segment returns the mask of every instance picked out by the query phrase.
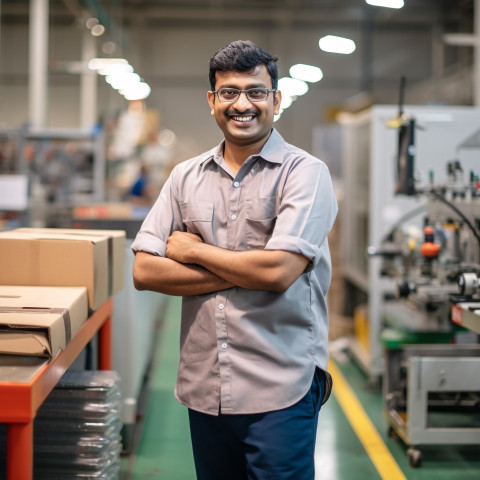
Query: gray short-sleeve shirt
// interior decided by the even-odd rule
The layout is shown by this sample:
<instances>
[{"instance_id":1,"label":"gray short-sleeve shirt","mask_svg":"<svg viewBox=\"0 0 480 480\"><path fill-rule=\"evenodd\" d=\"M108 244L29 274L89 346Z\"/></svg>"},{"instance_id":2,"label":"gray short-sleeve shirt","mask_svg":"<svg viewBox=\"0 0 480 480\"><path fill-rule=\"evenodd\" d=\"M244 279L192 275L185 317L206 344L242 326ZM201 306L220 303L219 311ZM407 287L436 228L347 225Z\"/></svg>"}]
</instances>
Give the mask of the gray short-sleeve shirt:
<instances>
[{"instance_id":1,"label":"gray short-sleeve shirt","mask_svg":"<svg viewBox=\"0 0 480 480\"><path fill-rule=\"evenodd\" d=\"M309 389L316 365L326 370L328 357L328 319L325 297L331 280L331 264L327 237L337 214L337 205L328 169L324 163L304 151L285 142L274 128L270 137L259 155L249 157L234 177L223 158L223 143L210 151L176 166L143 224L132 246L133 250L164 256L167 238L176 230L199 234L204 242L226 249L238 251L257 249L284 250L301 254L310 260L306 270L284 293L250 290L236 287L213 293L183 298L181 323L180 358L175 394L181 403L197 411L217 415L221 406L222 413L233 414L257 413L285 408L300 400Z\"/></svg>"}]
</instances>

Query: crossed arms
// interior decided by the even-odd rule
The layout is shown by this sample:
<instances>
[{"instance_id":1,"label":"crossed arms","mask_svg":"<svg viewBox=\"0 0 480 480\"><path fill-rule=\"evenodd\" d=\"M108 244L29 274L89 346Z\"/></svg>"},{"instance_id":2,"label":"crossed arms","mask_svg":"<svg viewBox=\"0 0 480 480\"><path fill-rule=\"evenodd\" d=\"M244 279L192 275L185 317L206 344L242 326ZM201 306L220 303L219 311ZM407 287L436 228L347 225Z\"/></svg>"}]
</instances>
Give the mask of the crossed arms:
<instances>
[{"instance_id":1,"label":"crossed arms","mask_svg":"<svg viewBox=\"0 0 480 480\"><path fill-rule=\"evenodd\" d=\"M134 286L139 290L151 290L171 295L188 296L214 292L236 286L248 289L284 292L302 274L308 263L307 259L299 254L281 250L266 250L232 251L204 243L199 236L185 232L176 231L167 239L166 258L139 251L136 255L133 270Z\"/></svg>"}]
</instances>

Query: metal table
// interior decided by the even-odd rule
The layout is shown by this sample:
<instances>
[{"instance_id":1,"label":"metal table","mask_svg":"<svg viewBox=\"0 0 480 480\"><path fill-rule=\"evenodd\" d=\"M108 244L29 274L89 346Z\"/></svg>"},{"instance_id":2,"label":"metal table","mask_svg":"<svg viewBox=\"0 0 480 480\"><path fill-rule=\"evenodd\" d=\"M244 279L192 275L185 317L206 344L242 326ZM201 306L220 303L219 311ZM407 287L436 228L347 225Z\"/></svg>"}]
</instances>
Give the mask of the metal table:
<instances>
[{"instance_id":1,"label":"metal table","mask_svg":"<svg viewBox=\"0 0 480 480\"><path fill-rule=\"evenodd\" d=\"M404 345L402 349L386 349L385 371L383 381L383 412L389 422L391 436L398 435L408 447L407 453L411 466L416 467L421 464L421 452L418 447L422 445L454 444L475 445L480 444L480 426L478 421L464 422L460 425L437 424L429 421L430 410L463 412L472 419L472 409L476 413L480 387L480 345Z\"/></svg>"}]
</instances>

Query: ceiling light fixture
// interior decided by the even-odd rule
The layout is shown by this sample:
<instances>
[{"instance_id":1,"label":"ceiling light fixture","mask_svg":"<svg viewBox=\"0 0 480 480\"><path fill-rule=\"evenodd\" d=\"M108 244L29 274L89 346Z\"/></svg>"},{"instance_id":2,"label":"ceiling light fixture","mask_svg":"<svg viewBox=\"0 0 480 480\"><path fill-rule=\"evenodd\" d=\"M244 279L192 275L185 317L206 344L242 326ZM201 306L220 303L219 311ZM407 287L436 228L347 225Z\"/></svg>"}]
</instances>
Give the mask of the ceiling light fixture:
<instances>
[{"instance_id":1,"label":"ceiling light fixture","mask_svg":"<svg viewBox=\"0 0 480 480\"><path fill-rule=\"evenodd\" d=\"M323 37L319 41L319 45L320 49L326 52L344 54L350 54L354 52L356 48L355 42L353 40L346 38L332 35L328 35Z\"/></svg>"},{"instance_id":2,"label":"ceiling light fixture","mask_svg":"<svg viewBox=\"0 0 480 480\"><path fill-rule=\"evenodd\" d=\"M134 70L127 60L122 58L93 58L88 63L88 67L101 75L105 75L105 81L113 88L117 90L128 100L137 100L144 99L150 95L151 91L151 87L145 82L141 78Z\"/></svg>"},{"instance_id":3,"label":"ceiling light fixture","mask_svg":"<svg viewBox=\"0 0 480 480\"><path fill-rule=\"evenodd\" d=\"M97 37L103 35L105 31L105 27L103 25L99 24L95 25L91 28L91 33L92 35Z\"/></svg>"},{"instance_id":4,"label":"ceiling light fixture","mask_svg":"<svg viewBox=\"0 0 480 480\"><path fill-rule=\"evenodd\" d=\"M289 71L291 77L296 79L301 80L312 83L318 82L323 78L323 74L322 70L318 67L310 65L302 64L296 64L291 67Z\"/></svg>"},{"instance_id":5,"label":"ceiling light fixture","mask_svg":"<svg viewBox=\"0 0 480 480\"><path fill-rule=\"evenodd\" d=\"M366 3L370 5L375 6L390 8L399 9L403 7L404 5L404 1L402 0L366 0Z\"/></svg>"},{"instance_id":6,"label":"ceiling light fixture","mask_svg":"<svg viewBox=\"0 0 480 480\"><path fill-rule=\"evenodd\" d=\"M283 110L284 110L290 107L292 104L294 100L291 96L285 95L282 91L281 108Z\"/></svg>"},{"instance_id":7,"label":"ceiling light fixture","mask_svg":"<svg viewBox=\"0 0 480 480\"><path fill-rule=\"evenodd\" d=\"M105 81L110 84L113 88L117 90L121 90L126 88L131 85L139 83L141 79L139 75L135 73L113 73L115 74L105 76Z\"/></svg>"},{"instance_id":8,"label":"ceiling light fixture","mask_svg":"<svg viewBox=\"0 0 480 480\"><path fill-rule=\"evenodd\" d=\"M278 89L285 95L291 97L299 96L303 95L307 92L309 88L306 82L302 80L295 79L288 77L283 77L278 80Z\"/></svg>"},{"instance_id":9,"label":"ceiling light fixture","mask_svg":"<svg viewBox=\"0 0 480 480\"><path fill-rule=\"evenodd\" d=\"M151 89L149 85L144 82L140 82L132 84L119 92L128 100L142 100L146 98L150 95Z\"/></svg>"},{"instance_id":10,"label":"ceiling light fixture","mask_svg":"<svg viewBox=\"0 0 480 480\"><path fill-rule=\"evenodd\" d=\"M96 25L99 23L98 19L93 17L86 19L86 27L90 30Z\"/></svg>"}]
</instances>

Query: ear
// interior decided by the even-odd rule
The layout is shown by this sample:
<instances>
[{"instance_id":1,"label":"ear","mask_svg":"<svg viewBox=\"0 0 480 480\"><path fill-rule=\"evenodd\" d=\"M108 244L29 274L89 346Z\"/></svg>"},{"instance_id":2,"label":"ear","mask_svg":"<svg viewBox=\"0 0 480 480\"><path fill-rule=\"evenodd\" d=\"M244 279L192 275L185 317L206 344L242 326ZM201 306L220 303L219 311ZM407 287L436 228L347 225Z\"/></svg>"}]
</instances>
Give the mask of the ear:
<instances>
[{"instance_id":1,"label":"ear","mask_svg":"<svg viewBox=\"0 0 480 480\"><path fill-rule=\"evenodd\" d=\"M277 91L275 92L274 103L274 111L275 115L278 115L280 108L282 96L281 91Z\"/></svg>"},{"instance_id":2,"label":"ear","mask_svg":"<svg viewBox=\"0 0 480 480\"><path fill-rule=\"evenodd\" d=\"M211 109L211 114L213 117L214 113L215 99L215 95L212 91L208 91L207 94L207 100L209 105Z\"/></svg>"}]
</instances>

